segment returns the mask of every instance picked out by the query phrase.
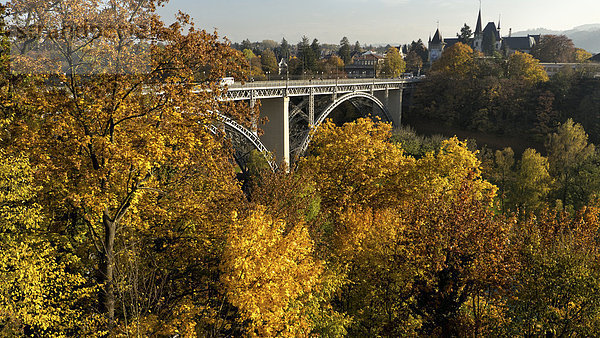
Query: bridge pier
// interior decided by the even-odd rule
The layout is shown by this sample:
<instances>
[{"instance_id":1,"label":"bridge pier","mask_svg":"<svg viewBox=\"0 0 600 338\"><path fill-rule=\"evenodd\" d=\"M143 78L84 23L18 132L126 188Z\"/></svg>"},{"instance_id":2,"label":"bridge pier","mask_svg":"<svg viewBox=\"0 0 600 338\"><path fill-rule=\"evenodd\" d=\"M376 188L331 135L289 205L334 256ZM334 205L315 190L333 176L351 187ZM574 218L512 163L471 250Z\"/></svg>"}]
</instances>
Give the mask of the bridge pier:
<instances>
[{"instance_id":1,"label":"bridge pier","mask_svg":"<svg viewBox=\"0 0 600 338\"><path fill-rule=\"evenodd\" d=\"M262 143L271 151L275 154L278 159L290 164L290 153L289 108L289 96L284 96L286 97L262 99L260 109L260 116L268 117L268 122L260 127L265 131L260 138Z\"/></svg>"},{"instance_id":2,"label":"bridge pier","mask_svg":"<svg viewBox=\"0 0 600 338\"><path fill-rule=\"evenodd\" d=\"M385 105L390 115L392 122L395 127L399 127L401 124L402 117L403 89L401 88L399 89L393 89L387 90L382 93L376 93L375 97L376 95ZM378 97L383 94L386 97Z\"/></svg>"}]
</instances>

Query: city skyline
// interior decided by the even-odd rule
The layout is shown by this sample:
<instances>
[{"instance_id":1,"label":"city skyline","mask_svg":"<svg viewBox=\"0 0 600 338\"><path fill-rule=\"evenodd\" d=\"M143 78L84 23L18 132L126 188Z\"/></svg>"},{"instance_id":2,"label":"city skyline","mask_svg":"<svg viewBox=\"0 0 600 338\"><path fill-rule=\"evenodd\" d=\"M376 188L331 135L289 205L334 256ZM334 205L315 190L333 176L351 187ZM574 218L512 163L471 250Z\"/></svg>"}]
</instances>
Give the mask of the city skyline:
<instances>
[{"instance_id":1,"label":"city skyline","mask_svg":"<svg viewBox=\"0 0 600 338\"><path fill-rule=\"evenodd\" d=\"M167 22L171 21L179 9L192 17L197 27L208 30L216 29L220 34L235 42L244 40L259 41L266 39L278 41L285 37L290 43L297 43L303 35L318 39L322 43L338 43L343 36L347 36L351 42L357 41L366 44L405 43L421 38L425 42L435 31L439 22L440 30L445 37L454 37L465 23L474 29L480 4L478 0L308 0L302 2L282 0L264 0L256 1L226 0L206 3L189 0L173 0L158 11ZM497 22L500 18L503 36L508 34L510 28L514 32L538 28L557 30L567 30L583 24L600 24L600 3L595 0L554 1L534 0L482 1L482 17L484 24L490 21Z\"/></svg>"}]
</instances>

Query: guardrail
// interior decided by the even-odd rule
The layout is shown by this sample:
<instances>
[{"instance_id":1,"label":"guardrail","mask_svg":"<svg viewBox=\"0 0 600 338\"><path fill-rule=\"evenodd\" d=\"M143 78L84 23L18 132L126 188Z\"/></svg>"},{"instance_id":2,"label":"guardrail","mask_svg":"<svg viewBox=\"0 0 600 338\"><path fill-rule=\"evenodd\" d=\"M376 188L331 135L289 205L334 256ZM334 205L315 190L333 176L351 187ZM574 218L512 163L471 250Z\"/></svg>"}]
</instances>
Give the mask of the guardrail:
<instances>
[{"instance_id":1,"label":"guardrail","mask_svg":"<svg viewBox=\"0 0 600 338\"><path fill-rule=\"evenodd\" d=\"M396 83L400 82L407 83L419 82L423 79L423 75L419 77L405 78L390 78L382 79L378 78L342 79L320 79L298 80L286 80L264 81L258 81L241 83L237 82L227 87L230 89L261 88L284 87L314 86L323 85L336 85L359 84L369 84L373 83L377 84L384 83Z\"/></svg>"}]
</instances>

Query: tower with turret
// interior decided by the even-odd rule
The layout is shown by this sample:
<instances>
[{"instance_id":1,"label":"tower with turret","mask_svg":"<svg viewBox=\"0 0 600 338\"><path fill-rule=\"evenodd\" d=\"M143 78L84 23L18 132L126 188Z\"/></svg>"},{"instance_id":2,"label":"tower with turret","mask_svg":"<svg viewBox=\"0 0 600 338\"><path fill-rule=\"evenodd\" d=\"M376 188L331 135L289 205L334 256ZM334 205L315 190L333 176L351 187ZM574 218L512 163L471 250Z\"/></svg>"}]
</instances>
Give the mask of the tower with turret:
<instances>
[{"instance_id":1,"label":"tower with turret","mask_svg":"<svg viewBox=\"0 0 600 338\"><path fill-rule=\"evenodd\" d=\"M444 40L440 32L439 28L438 26L435 33L433 38L429 38L428 48L429 52L429 63L431 63L440 58L443 51L445 45Z\"/></svg>"}]
</instances>

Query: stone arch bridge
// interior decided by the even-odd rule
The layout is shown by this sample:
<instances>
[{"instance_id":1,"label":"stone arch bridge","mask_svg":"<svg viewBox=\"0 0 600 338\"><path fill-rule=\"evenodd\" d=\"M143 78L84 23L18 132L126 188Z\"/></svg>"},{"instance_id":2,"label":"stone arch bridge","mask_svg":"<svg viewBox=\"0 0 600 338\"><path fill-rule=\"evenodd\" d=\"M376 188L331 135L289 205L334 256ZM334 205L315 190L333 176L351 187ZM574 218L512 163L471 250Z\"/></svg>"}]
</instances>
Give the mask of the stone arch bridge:
<instances>
[{"instance_id":1,"label":"stone arch bridge","mask_svg":"<svg viewBox=\"0 0 600 338\"><path fill-rule=\"evenodd\" d=\"M350 104L361 114L350 118L374 116L397 125L401 123L403 99L422 78L414 77L403 79L348 79L289 81L266 81L231 85L222 100L247 101L252 109L260 99L260 116L267 117L269 122L259 127L265 132L259 138L255 131L248 130L224 116L219 117L221 124L225 125L236 152L236 161L243 164L252 148L263 152L267 150L274 154L276 159L291 164L304 154L310 141L311 131L331 116L334 111L343 104ZM271 168L276 169L275 160L268 156Z\"/></svg>"}]
</instances>

